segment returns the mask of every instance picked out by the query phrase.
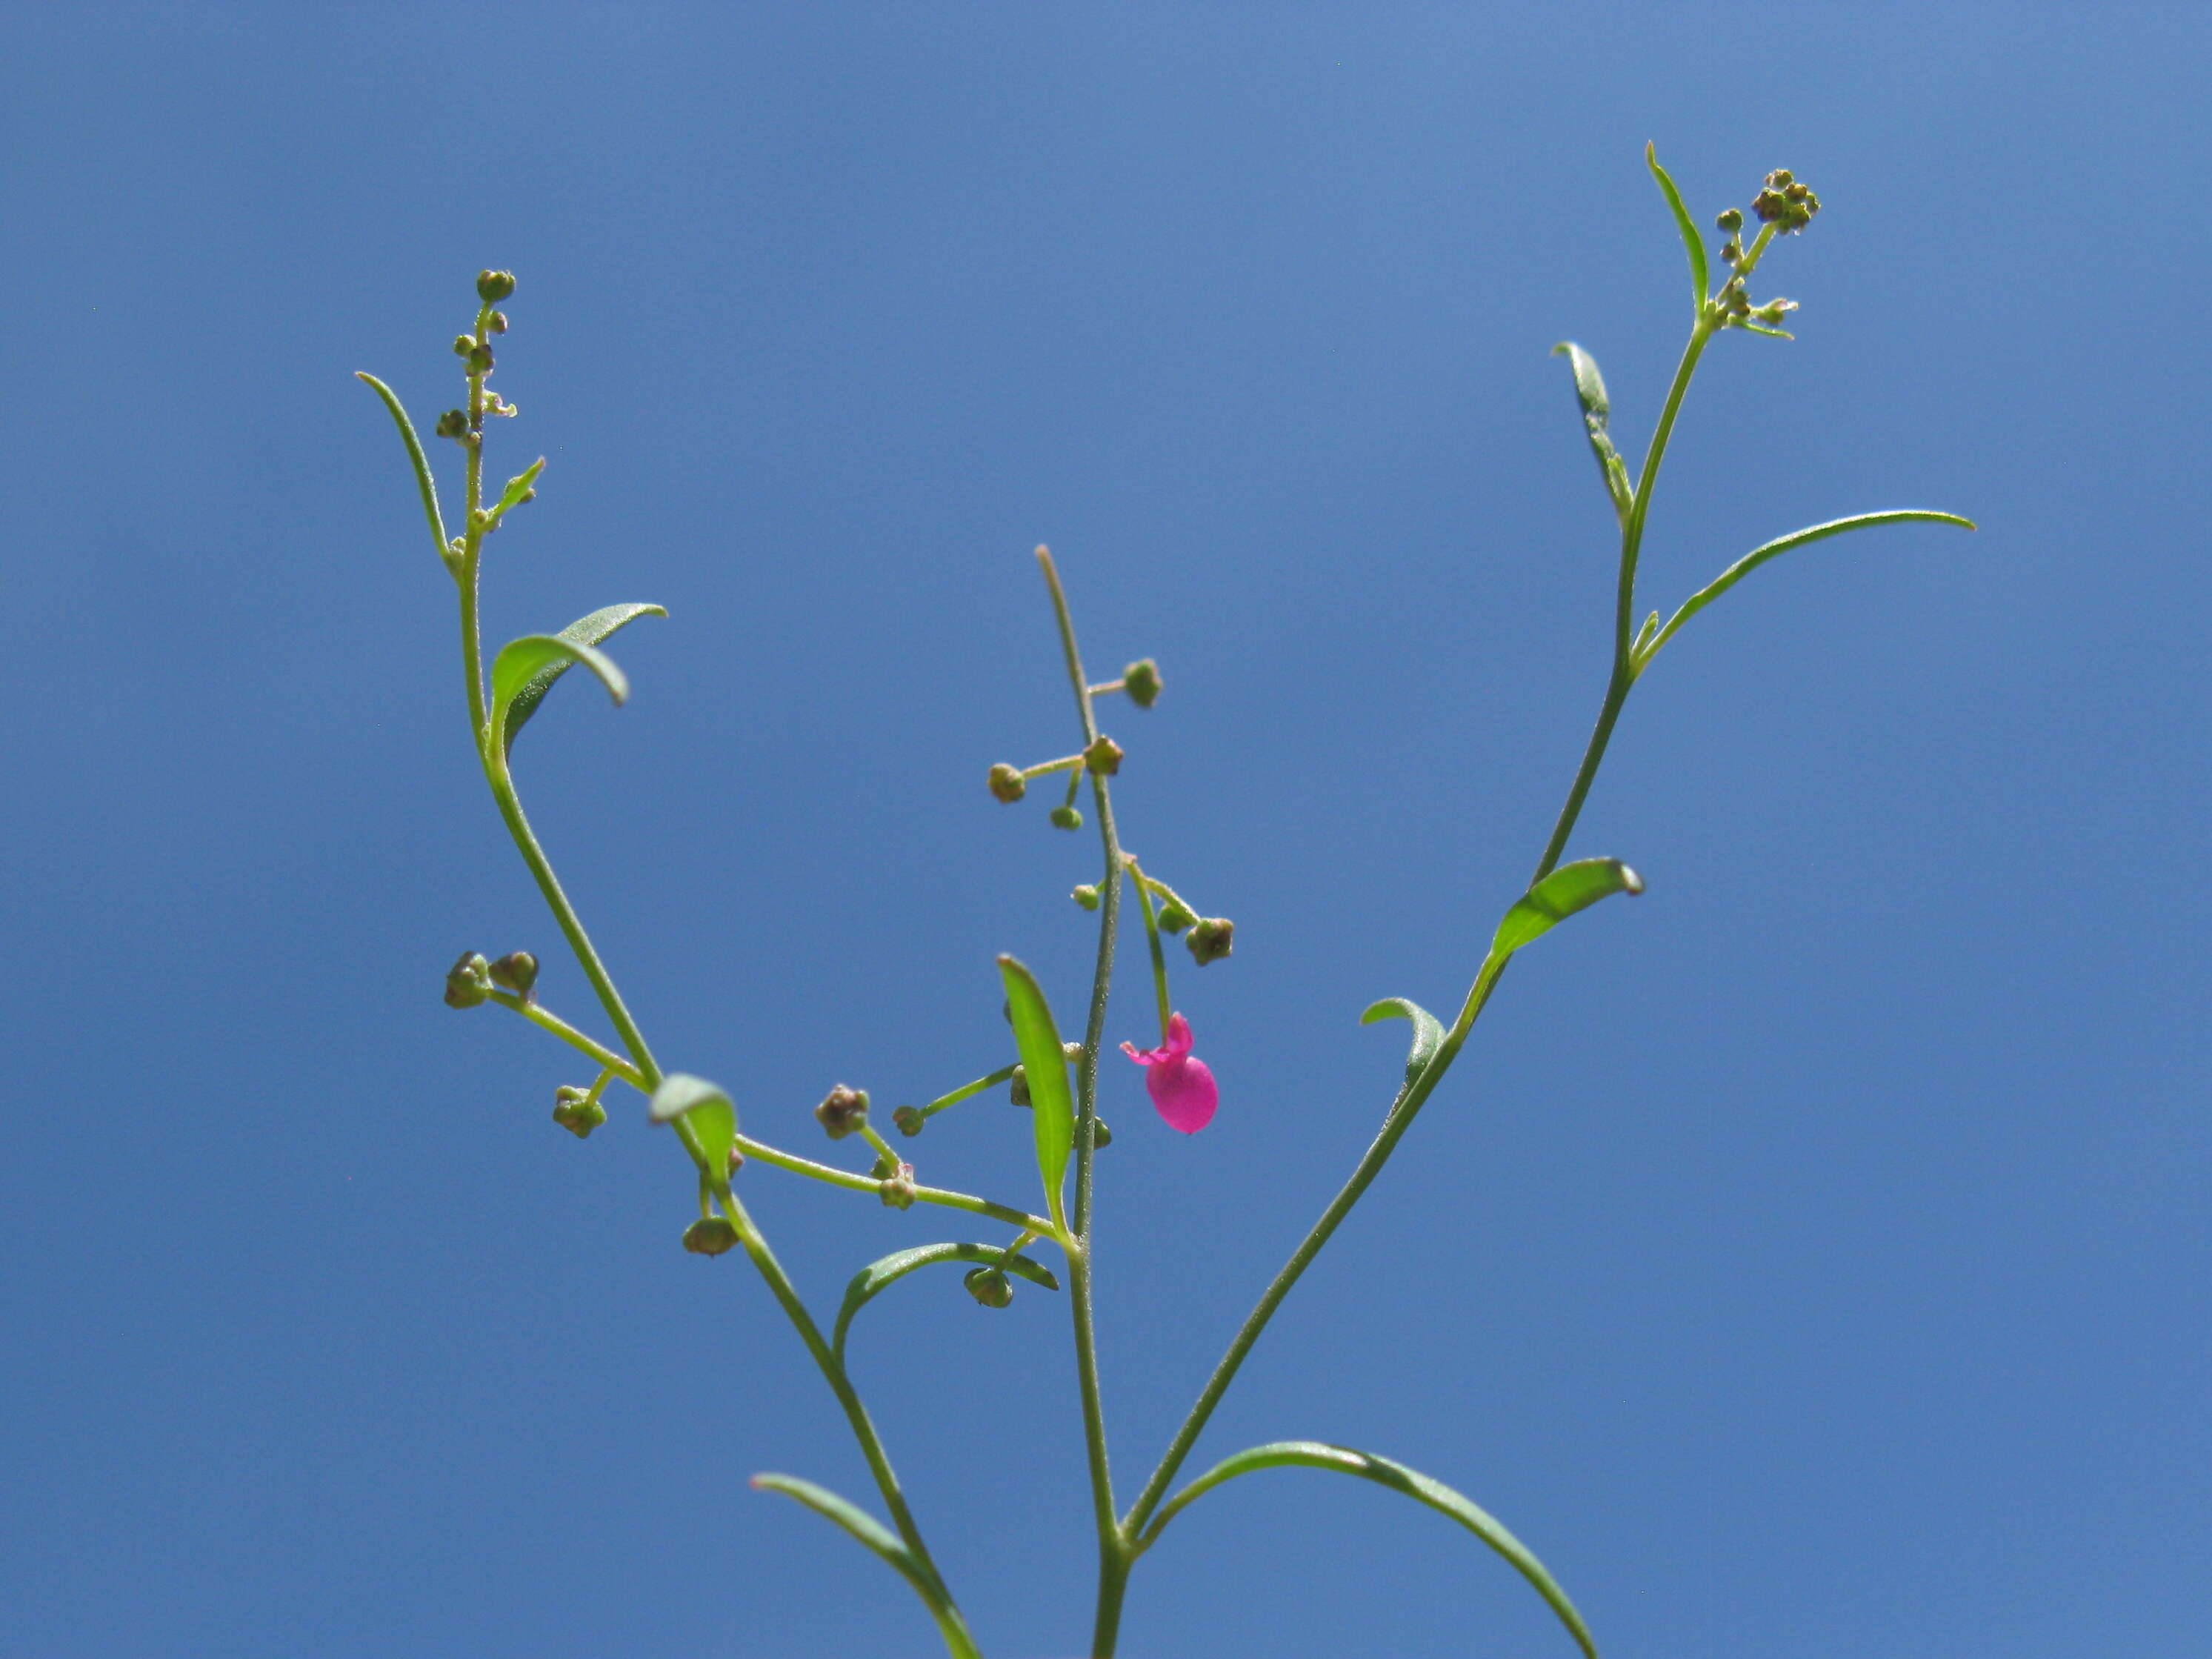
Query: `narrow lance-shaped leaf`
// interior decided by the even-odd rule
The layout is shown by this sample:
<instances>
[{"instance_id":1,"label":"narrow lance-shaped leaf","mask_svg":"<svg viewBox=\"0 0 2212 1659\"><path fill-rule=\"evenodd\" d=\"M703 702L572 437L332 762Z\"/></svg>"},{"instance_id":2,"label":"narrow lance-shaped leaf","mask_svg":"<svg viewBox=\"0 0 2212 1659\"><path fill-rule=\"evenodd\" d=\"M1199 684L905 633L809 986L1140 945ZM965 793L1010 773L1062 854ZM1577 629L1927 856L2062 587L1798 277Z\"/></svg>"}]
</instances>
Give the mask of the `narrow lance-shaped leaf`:
<instances>
[{"instance_id":1,"label":"narrow lance-shaped leaf","mask_svg":"<svg viewBox=\"0 0 2212 1659\"><path fill-rule=\"evenodd\" d=\"M1051 1220L1065 1231L1064 1184L1073 1143L1074 1115L1064 1051L1048 1004L1029 969L1009 955L998 957L1007 994L1010 1012L1030 1098L1037 1158Z\"/></svg>"},{"instance_id":2,"label":"narrow lance-shaped leaf","mask_svg":"<svg viewBox=\"0 0 2212 1659\"><path fill-rule=\"evenodd\" d=\"M525 471L509 481L500 499L491 510L491 517L495 522L503 518L506 513L533 494L535 483L547 464L545 458L541 457Z\"/></svg>"},{"instance_id":3,"label":"narrow lance-shaped leaf","mask_svg":"<svg viewBox=\"0 0 2212 1659\"><path fill-rule=\"evenodd\" d=\"M975 1243L945 1243L913 1248L890 1255L866 1267L849 1282L834 1329L831 1346L842 1362L848 1332L854 1316L866 1304L900 1279L924 1267L945 1261L963 1261L998 1267L1049 1290L1059 1290L1059 1282L1047 1267L1024 1255L1011 1255L1002 1248Z\"/></svg>"},{"instance_id":4,"label":"narrow lance-shaped leaf","mask_svg":"<svg viewBox=\"0 0 2212 1659\"><path fill-rule=\"evenodd\" d=\"M449 546L436 492L434 480L419 439L403 404L391 388L377 378L364 372L356 372L356 376L381 398L392 417L407 451L416 477L427 519L440 558L451 571L455 558Z\"/></svg>"},{"instance_id":5,"label":"narrow lance-shaped leaf","mask_svg":"<svg viewBox=\"0 0 2212 1659\"><path fill-rule=\"evenodd\" d=\"M684 1073L671 1073L664 1079L651 1097L647 1114L652 1123L672 1123L703 1173L717 1185L727 1180L729 1156L738 1128L734 1105L725 1091L703 1079Z\"/></svg>"},{"instance_id":6,"label":"narrow lance-shaped leaf","mask_svg":"<svg viewBox=\"0 0 2212 1659\"><path fill-rule=\"evenodd\" d=\"M1693 285L1693 312L1701 316L1709 295L1709 269L1706 252L1701 234L1673 180L1656 159L1656 144L1647 143L1647 163L1672 210L1688 256Z\"/></svg>"},{"instance_id":7,"label":"narrow lance-shaped leaf","mask_svg":"<svg viewBox=\"0 0 2212 1659\"><path fill-rule=\"evenodd\" d=\"M541 661L524 679L507 706L504 738L509 753L517 733L533 714L552 687L580 658L556 653ZM665 610L658 605L632 603L609 605L575 621L551 638L583 647L595 647L640 616L667 616ZM623 690L615 696L618 704L627 695L626 680Z\"/></svg>"},{"instance_id":8,"label":"narrow lance-shaped leaf","mask_svg":"<svg viewBox=\"0 0 2212 1659\"><path fill-rule=\"evenodd\" d=\"M1763 563L1797 548L1855 530L1895 523L1923 522L1948 524L1972 530L1978 529L1975 522L1958 515L1934 510L1898 509L1860 514L1809 526L1758 547L1727 568L1717 579L1686 601L1638 655L1636 665L1638 672L1689 619Z\"/></svg>"},{"instance_id":9,"label":"narrow lance-shaped leaf","mask_svg":"<svg viewBox=\"0 0 2212 1659\"><path fill-rule=\"evenodd\" d=\"M975 1659L978 1650L946 1592L930 1571L889 1528L848 1500L814 1483L777 1473L755 1474L750 1484L756 1489L782 1493L832 1522L888 1564L908 1582L928 1607L955 1659Z\"/></svg>"},{"instance_id":10,"label":"narrow lance-shaped leaf","mask_svg":"<svg viewBox=\"0 0 2212 1659\"><path fill-rule=\"evenodd\" d=\"M1425 1067L1443 1040L1444 1031L1439 1022L1424 1008L1407 999L1395 997L1380 1000L1364 1012L1360 1023L1369 1025L1388 1018L1403 1018L1413 1025L1413 1039L1406 1066L1406 1081L1410 1084Z\"/></svg>"},{"instance_id":11,"label":"narrow lance-shaped leaf","mask_svg":"<svg viewBox=\"0 0 2212 1659\"><path fill-rule=\"evenodd\" d=\"M1508 1561L1546 1601L1589 1659L1597 1659L1595 1641L1579 1613L1545 1566L1504 1524L1457 1491L1393 1460L1325 1443L1295 1441L1261 1445L1235 1455L1201 1475L1164 1504L1139 1541L1139 1548L1148 1548L1174 1515L1206 1492L1238 1475L1274 1468L1308 1467L1352 1474L1395 1490L1461 1522Z\"/></svg>"},{"instance_id":12,"label":"narrow lance-shaped leaf","mask_svg":"<svg viewBox=\"0 0 2212 1659\"><path fill-rule=\"evenodd\" d=\"M1616 893L1639 894L1644 890L1641 877L1621 860L1601 858L1579 860L1559 866L1511 906L1498 928L1491 950L1492 957L1502 959L1526 945L1565 919Z\"/></svg>"},{"instance_id":13,"label":"narrow lance-shaped leaf","mask_svg":"<svg viewBox=\"0 0 2212 1659\"><path fill-rule=\"evenodd\" d=\"M1568 356L1590 447L1601 469L1601 478L1615 507L1617 517L1625 524L1632 506L1632 489L1624 461L1609 435L1609 398L1595 360L1577 343L1570 341L1554 346L1553 354Z\"/></svg>"}]
</instances>

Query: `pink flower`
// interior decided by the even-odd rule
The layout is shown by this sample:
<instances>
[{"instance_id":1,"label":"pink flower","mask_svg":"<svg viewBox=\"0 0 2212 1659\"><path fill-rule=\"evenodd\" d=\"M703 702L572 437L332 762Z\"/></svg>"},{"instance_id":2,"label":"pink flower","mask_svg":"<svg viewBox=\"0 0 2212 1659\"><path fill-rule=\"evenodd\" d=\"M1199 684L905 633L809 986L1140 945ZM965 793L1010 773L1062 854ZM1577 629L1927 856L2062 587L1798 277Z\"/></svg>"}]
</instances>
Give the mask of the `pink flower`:
<instances>
[{"instance_id":1,"label":"pink flower","mask_svg":"<svg viewBox=\"0 0 2212 1659\"><path fill-rule=\"evenodd\" d=\"M1208 1066L1191 1055L1194 1038L1188 1022L1178 1012L1170 1016L1165 1043L1157 1049L1140 1052L1127 1041L1121 1046L1127 1055L1146 1069L1146 1088L1158 1111L1170 1127L1183 1133L1194 1133L1206 1127L1217 1111L1218 1086Z\"/></svg>"}]
</instances>

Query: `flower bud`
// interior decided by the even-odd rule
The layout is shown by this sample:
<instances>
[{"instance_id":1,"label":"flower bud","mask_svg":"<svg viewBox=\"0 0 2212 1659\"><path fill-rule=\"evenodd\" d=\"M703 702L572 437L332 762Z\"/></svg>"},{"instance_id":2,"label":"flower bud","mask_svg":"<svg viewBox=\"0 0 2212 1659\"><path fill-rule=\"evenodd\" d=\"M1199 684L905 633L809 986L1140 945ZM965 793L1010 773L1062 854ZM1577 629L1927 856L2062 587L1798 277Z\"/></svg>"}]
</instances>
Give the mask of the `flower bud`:
<instances>
[{"instance_id":1,"label":"flower bud","mask_svg":"<svg viewBox=\"0 0 2212 1659\"><path fill-rule=\"evenodd\" d=\"M1032 1103L1024 1066L1017 1064L1011 1077L1009 1098L1012 1103L1018 1107L1030 1107Z\"/></svg>"},{"instance_id":2,"label":"flower bud","mask_svg":"<svg viewBox=\"0 0 2212 1659\"><path fill-rule=\"evenodd\" d=\"M490 963L488 969L489 977L495 984L526 997L532 991L539 971L538 963L533 955L526 951L515 951Z\"/></svg>"},{"instance_id":3,"label":"flower bud","mask_svg":"<svg viewBox=\"0 0 2212 1659\"><path fill-rule=\"evenodd\" d=\"M988 785L991 793L1000 802L1010 804L1021 800L1026 793L1026 781L1019 769L1008 763L1000 763L991 766L988 776Z\"/></svg>"},{"instance_id":4,"label":"flower bud","mask_svg":"<svg viewBox=\"0 0 2212 1659\"><path fill-rule=\"evenodd\" d=\"M1234 923L1226 917L1199 920L1186 943L1195 962L1201 966L1232 955Z\"/></svg>"},{"instance_id":5,"label":"flower bud","mask_svg":"<svg viewBox=\"0 0 2212 1659\"><path fill-rule=\"evenodd\" d=\"M837 1085L815 1109L815 1115L831 1140L842 1139L860 1129L867 1121L869 1099L866 1091Z\"/></svg>"},{"instance_id":6,"label":"flower bud","mask_svg":"<svg viewBox=\"0 0 2212 1659\"><path fill-rule=\"evenodd\" d=\"M485 304L496 304L510 297L516 289L516 279L510 271L485 270L481 271L477 280L477 289L480 298Z\"/></svg>"},{"instance_id":7,"label":"flower bud","mask_svg":"<svg viewBox=\"0 0 2212 1659\"><path fill-rule=\"evenodd\" d=\"M1010 1279L1000 1268L978 1267L963 1276L963 1284L970 1295L982 1306L996 1310L1005 1309L1012 1303L1014 1292Z\"/></svg>"},{"instance_id":8,"label":"flower bud","mask_svg":"<svg viewBox=\"0 0 2212 1659\"><path fill-rule=\"evenodd\" d=\"M892 1121L902 1133L908 1137L918 1135L926 1125L927 1116L918 1108L908 1104L897 1107L892 1115Z\"/></svg>"},{"instance_id":9,"label":"flower bud","mask_svg":"<svg viewBox=\"0 0 2212 1659\"><path fill-rule=\"evenodd\" d=\"M488 319L487 325L489 332L495 334L502 334L507 331L509 325L508 319L503 312L494 311Z\"/></svg>"},{"instance_id":10,"label":"flower bud","mask_svg":"<svg viewBox=\"0 0 2212 1659\"><path fill-rule=\"evenodd\" d=\"M465 358L475 347L476 342L472 335L464 333L456 337L453 348L455 356Z\"/></svg>"},{"instance_id":11,"label":"flower bud","mask_svg":"<svg viewBox=\"0 0 2212 1659\"><path fill-rule=\"evenodd\" d=\"M1158 919L1161 928L1170 934L1178 933L1196 923L1200 918L1188 906L1176 900L1169 900L1164 904Z\"/></svg>"},{"instance_id":12,"label":"flower bud","mask_svg":"<svg viewBox=\"0 0 2212 1659\"><path fill-rule=\"evenodd\" d=\"M1111 1144L1113 1137L1109 1127L1103 1119L1094 1118L1094 1148L1103 1148Z\"/></svg>"},{"instance_id":13,"label":"flower bud","mask_svg":"<svg viewBox=\"0 0 2212 1659\"><path fill-rule=\"evenodd\" d=\"M1731 265L1740 263L1743 257L1743 252L1740 240L1732 237L1722 248L1721 256L1724 262Z\"/></svg>"},{"instance_id":14,"label":"flower bud","mask_svg":"<svg viewBox=\"0 0 2212 1659\"><path fill-rule=\"evenodd\" d=\"M552 1114L553 1120L580 1139L586 1139L592 1132L607 1121L605 1108L599 1102L591 1098L588 1091L572 1085L563 1085L556 1090L556 1103Z\"/></svg>"},{"instance_id":15,"label":"flower bud","mask_svg":"<svg viewBox=\"0 0 2212 1659\"><path fill-rule=\"evenodd\" d=\"M1744 220L1741 210L1731 206L1718 216L1716 222L1718 228L1732 236L1741 228Z\"/></svg>"},{"instance_id":16,"label":"flower bud","mask_svg":"<svg viewBox=\"0 0 2212 1659\"><path fill-rule=\"evenodd\" d=\"M1082 812L1071 804L1054 807L1049 814L1049 820L1055 828L1072 831L1080 829L1084 821Z\"/></svg>"},{"instance_id":17,"label":"flower bud","mask_svg":"<svg viewBox=\"0 0 2212 1659\"><path fill-rule=\"evenodd\" d=\"M446 411L440 416L435 426L436 436L463 441L469 435L469 418L465 411L456 409Z\"/></svg>"},{"instance_id":18,"label":"flower bud","mask_svg":"<svg viewBox=\"0 0 2212 1659\"><path fill-rule=\"evenodd\" d=\"M1124 671L1124 690L1137 708L1147 709L1153 706L1161 692L1163 683L1157 663L1149 658L1128 665Z\"/></svg>"},{"instance_id":19,"label":"flower bud","mask_svg":"<svg viewBox=\"0 0 2212 1659\"><path fill-rule=\"evenodd\" d=\"M494 355L488 344L474 344L466 355L466 362L469 370L474 374L489 374L495 366Z\"/></svg>"},{"instance_id":20,"label":"flower bud","mask_svg":"<svg viewBox=\"0 0 2212 1659\"><path fill-rule=\"evenodd\" d=\"M1101 735L1082 751L1085 766L1093 773L1111 777L1117 774L1125 752L1120 745L1109 737Z\"/></svg>"},{"instance_id":21,"label":"flower bud","mask_svg":"<svg viewBox=\"0 0 2212 1659\"><path fill-rule=\"evenodd\" d=\"M687 1251L708 1256L717 1256L736 1247L740 1241L734 1224L726 1217L714 1216L694 1221L683 1234L683 1245Z\"/></svg>"},{"instance_id":22,"label":"flower bud","mask_svg":"<svg viewBox=\"0 0 2212 1659\"><path fill-rule=\"evenodd\" d=\"M916 1200L917 1185L914 1178L914 1169L911 1164L901 1162L891 1174L881 1179L878 1190L881 1201L885 1206L902 1210L910 1209Z\"/></svg>"},{"instance_id":23,"label":"flower bud","mask_svg":"<svg viewBox=\"0 0 2212 1659\"><path fill-rule=\"evenodd\" d=\"M488 1001L490 985L488 961L481 953L464 952L447 975L444 1000L448 1006L459 1009L472 1008Z\"/></svg>"},{"instance_id":24,"label":"flower bud","mask_svg":"<svg viewBox=\"0 0 2212 1659\"><path fill-rule=\"evenodd\" d=\"M1088 884L1077 885L1073 890L1071 896L1075 902L1082 908L1087 911L1096 911L1100 908L1101 897L1097 887Z\"/></svg>"}]
</instances>

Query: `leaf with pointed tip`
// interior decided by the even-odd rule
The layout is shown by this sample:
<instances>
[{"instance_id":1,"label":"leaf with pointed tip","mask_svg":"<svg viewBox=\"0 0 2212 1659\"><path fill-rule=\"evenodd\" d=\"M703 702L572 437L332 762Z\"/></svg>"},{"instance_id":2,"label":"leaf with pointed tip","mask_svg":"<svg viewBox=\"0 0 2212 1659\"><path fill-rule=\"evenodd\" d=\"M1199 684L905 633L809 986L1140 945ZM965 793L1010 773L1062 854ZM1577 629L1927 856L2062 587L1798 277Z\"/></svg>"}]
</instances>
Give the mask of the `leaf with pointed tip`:
<instances>
[{"instance_id":1,"label":"leaf with pointed tip","mask_svg":"<svg viewBox=\"0 0 2212 1659\"><path fill-rule=\"evenodd\" d=\"M1644 889L1643 880L1632 868L1618 860L1597 858L1576 861L1558 867L1510 908L1497 932L1490 951L1492 958L1502 958L1527 945L1563 920L1615 893L1639 894Z\"/></svg>"},{"instance_id":2,"label":"leaf with pointed tip","mask_svg":"<svg viewBox=\"0 0 2212 1659\"><path fill-rule=\"evenodd\" d=\"M884 1561L906 1579L929 1607L955 1659L977 1659L978 1651L951 1598L927 1565L917 1558L891 1529L846 1498L812 1482L782 1474L764 1473L753 1476L750 1484L757 1490L781 1492L832 1522Z\"/></svg>"},{"instance_id":3,"label":"leaf with pointed tip","mask_svg":"<svg viewBox=\"0 0 2212 1659\"><path fill-rule=\"evenodd\" d=\"M491 516L495 521L501 519L507 511L522 502L533 490L535 483L547 464L545 458L541 457L525 471L509 481L501 496L491 511Z\"/></svg>"},{"instance_id":4,"label":"leaf with pointed tip","mask_svg":"<svg viewBox=\"0 0 2212 1659\"><path fill-rule=\"evenodd\" d=\"M976 1243L946 1243L917 1247L890 1255L864 1267L849 1283L833 1332L832 1348L842 1362L848 1328L858 1312L866 1303L899 1279L923 1267L943 1261L963 1261L999 1267L1049 1290L1059 1290L1059 1282L1048 1268L1024 1255L1010 1255L1004 1249Z\"/></svg>"},{"instance_id":5,"label":"leaf with pointed tip","mask_svg":"<svg viewBox=\"0 0 2212 1659\"><path fill-rule=\"evenodd\" d=\"M434 479L422 445L403 404L390 387L375 376L358 371L356 376L379 396L393 418L408 453L415 474L427 519L441 562L451 570L455 558L449 548Z\"/></svg>"},{"instance_id":6,"label":"leaf with pointed tip","mask_svg":"<svg viewBox=\"0 0 2212 1659\"><path fill-rule=\"evenodd\" d=\"M1632 507L1632 489L1625 464L1609 435L1609 398L1595 360L1577 343L1569 340L1554 346L1553 354L1568 356L1590 447L1599 464L1602 479L1621 521L1625 523Z\"/></svg>"},{"instance_id":7,"label":"leaf with pointed tip","mask_svg":"<svg viewBox=\"0 0 2212 1659\"><path fill-rule=\"evenodd\" d=\"M1238 1475L1274 1468L1309 1467L1352 1474L1382 1485L1441 1512L1466 1527L1511 1565L1547 1603L1589 1659L1597 1659L1595 1641L1579 1613L1542 1563L1501 1522L1457 1491L1391 1459L1324 1443L1291 1441L1258 1446L1237 1454L1201 1475L1164 1504L1138 1541L1139 1549L1149 1548L1170 1520L1199 1497Z\"/></svg>"},{"instance_id":8,"label":"leaf with pointed tip","mask_svg":"<svg viewBox=\"0 0 2212 1659\"><path fill-rule=\"evenodd\" d=\"M1048 1004L1031 972L1015 958L1002 954L998 959L1007 993L1009 1009L1032 1105L1036 1152L1050 1219L1065 1231L1064 1184L1073 1143L1074 1111L1067 1079L1066 1057Z\"/></svg>"},{"instance_id":9,"label":"leaf with pointed tip","mask_svg":"<svg viewBox=\"0 0 2212 1659\"><path fill-rule=\"evenodd\" d=\"M1882 525L1911 522L1944 523L1977 531L1977 524L1961 516L1934 510L1898 509L1860 514L1809 526L1759 546L1734 563L1710 585L1686 600L1639 655L1634 666L1638 673L1693 615L1699 611L1762 564L1795 549L1850 531Z\"/></svg>"},{"instance_id":10,"label":"leaf with pointed tip","mask_svg":"<svg viewBox=\"0 0 2212 1659\"><path fill-rule=\"evenodd\" d=\"M1706 251L1700 234L1672 179L1656 159L1656 144L1647 143L1647 164L1663 193L1673 213L1688 256L1693 283L1693 313L1702 316L1709 292L1709 269Z\"/></svg>"},{"instance_id":11,"label":"leaf with pointed tip","mask_svg":"<svg viewBox=\"0 0 2212 1659\"><path fill-rule=\"evenodd\" d=\"M703 1079L684 1073L672 1073L664 1078L651 1097L647 1115L651 1123L673 1123L692 1156L712 1182L719 1184L727 1179L729 1155L737 1136L738 1121L734 1106L726 1092Z\"/></svg>"},{"instance_id":12,"label":"leaf with pointed tip","mask_svg":"<svg viewBox=\"0 0 2212 1659\"><path fill-rule=\"evenodd\" d=\"M1413 1040L1406 1066L1406 1080L1409 1085L1421 1072L1443 1040L1444 1030L1434 1016L1408 999L1395 997L1380 1000L1364 1011L1360 1021L1364 1025L1395 1018L1407 1018L1413 1026Z\"/></svg>"},{"instance_id":13,"label":"leaf with pointed tip","mask_svg":"<svg viewBox=\"0 0 2212 1659\"><path fill-rule=\"evenodd\" d=\"M518 731L530 720L554 684L577 661L586 659L556 652L541 659L520 682L507 706L504 739L509 753ZM667 616L665 607L649 604L618 604L600 609L569 624L556 635L532 637L554 639L574 646L592 648L640 616ZM616 680L622 686L614 697L618 705L627 697L627 683L617 670ZM495 698L498 682L495 669Z\"/></svg>"}]
</instances>

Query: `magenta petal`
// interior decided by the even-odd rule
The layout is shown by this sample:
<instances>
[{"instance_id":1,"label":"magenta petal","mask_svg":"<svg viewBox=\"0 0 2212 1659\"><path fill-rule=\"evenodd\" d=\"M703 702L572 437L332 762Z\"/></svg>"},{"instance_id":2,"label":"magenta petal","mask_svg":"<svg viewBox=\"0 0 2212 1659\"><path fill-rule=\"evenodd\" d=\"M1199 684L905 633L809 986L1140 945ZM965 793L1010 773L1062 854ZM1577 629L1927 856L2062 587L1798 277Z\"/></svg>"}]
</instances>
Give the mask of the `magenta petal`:
<instances>
[{"instance_id":1,"label":"magenta petal","mask_svg":"<svg viewBox=\"0 0 2212 1659\"><path fill-rule=\"evenodd\" d=\"M1146 1085L1156 1109L1170 1127L1186 1134L1198 1133L1212 1121L1218 1107L1219 1088L1206 1063L1185 1054L1151 1065L1146 1073Z\"/></svg>"}]
</instances>

